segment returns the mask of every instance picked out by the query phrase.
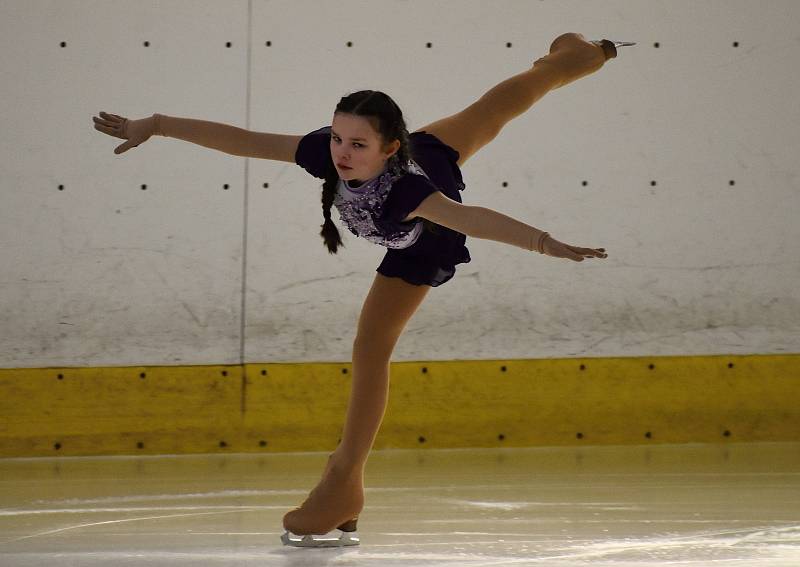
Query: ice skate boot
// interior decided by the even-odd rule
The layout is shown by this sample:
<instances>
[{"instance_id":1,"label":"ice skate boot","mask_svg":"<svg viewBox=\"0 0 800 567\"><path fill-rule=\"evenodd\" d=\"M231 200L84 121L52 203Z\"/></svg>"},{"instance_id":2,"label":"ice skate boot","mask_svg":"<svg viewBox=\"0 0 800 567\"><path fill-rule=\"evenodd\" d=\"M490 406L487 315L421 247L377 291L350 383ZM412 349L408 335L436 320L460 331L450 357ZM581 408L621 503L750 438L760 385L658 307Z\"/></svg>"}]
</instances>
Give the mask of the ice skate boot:
<instances>
[{"instance_id":1,"label":"ice skate boot","mask_svg":"<svg viewBox=\"0 0 800 567\"><path fill-rule=\"evenodd\" d=\"M550 67L557 78L554 88L559 88L597 71L610 59L617 57L617 48L636 44L631 42L614 42L609 40L587 41L582 34L574 33L565 33L556 38L551 44L549 54L535 61L534 67Z\"/></svg>"},{"instance_id":2,"label":"ice skate boot","mask_svg":"<svg viewBox=\"0 0 800 567\"><path fill-rule=\"evenodd\" d=\"M333 547L356 546L360 545L360 539L357 532L357 523L358 517L341 525L337 528L326 534L319 535L315 534L301 535L294 534L288 530L280 537L284 545L299 547Z\"/></svg>"}]
</instances>

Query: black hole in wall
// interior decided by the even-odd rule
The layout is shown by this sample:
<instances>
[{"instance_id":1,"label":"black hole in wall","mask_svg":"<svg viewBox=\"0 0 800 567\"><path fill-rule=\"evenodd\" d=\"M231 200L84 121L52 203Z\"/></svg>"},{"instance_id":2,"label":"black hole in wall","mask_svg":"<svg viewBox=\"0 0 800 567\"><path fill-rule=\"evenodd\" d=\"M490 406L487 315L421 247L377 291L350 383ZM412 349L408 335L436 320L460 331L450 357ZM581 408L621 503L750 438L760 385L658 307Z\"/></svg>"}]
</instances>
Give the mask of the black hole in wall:
<instances>
[{"instance_id":1,"label":"black hole in wall","mask_svg":"<svg viewBox=\"0 0 800 567\"><path fill-rule=\"evenodd\" d=\"M645 437L649 439L653 438L652 437L652 433L648 431L648 432L645 433Z\"/></svg>"},{"instance_id":2,"label":"black hole in wall","mask_svg":"<svg viewBox=\"0 0 800 567\"><path fill-rule=\"evenodd\" d=\"M576 434L576 438L579 439L583 439L584 436L583 433L579 432Z\"/></svg>"},{"instance_id":3,"label":"black hole in wall","mask_svg":"<svg viewBox=\"0 0 800 567\"><path fill-rule=\"evenodd\" d=\"M227 371L223 370L221 373L223 377L227 377L228 374Z\"/></svg>"},{"instance_id":4,"label":"black hole in wall","mask_svg":"<svg viewBox=\"0 0 800 567\"><path fill-rule=\"evenodd\" d=\"M654 45L655 48L659 48L660 47L660 43L659 42L655 42Z\"/></svg>"},{"instance_id":5,"label":"black hole in wall","mask_svg":"<svg viewBox=\"0 0 800 567\"><path fill-rule=\"evenodd\" d=\"M272 46L272 42L271 41L267 41L266 43L266 47L267 45L268 47Z\"/></svg>"},{"instance_id":6,"label":"black hole in wall","mask_svg":"<svg viewBox=\"0 0 800 567\"><path fill-rule=\"evenodd\" d=\"M735 185L735 181L734 180L730 180L729 183L730 186L734 186Z\"/></svg>"},{"instance_id":7,"label":"black hole in wall","mask_svg":"<svg viewBox=\"0 0 800 567\"><path fill-rule=\"evenodd\" d=\"M342 368L342 374L348 374L348 369L346 368Z\"/></svg>"},{"instance_id":8,"label":"black hole in wall","mask_svg":"<svg viewBox=\"0 0 800 567\"><path fill-rule=\"evenodd\" d=\"M353 42L349 41L347 43L347 47L351 47L353 46Z\"/></svg>"},{"instance_id":9,"label":"black hole in wall","mask_svg":"<svg viewBox=\"0 0 800 567\"><path fill-rule=\"evenodd\" d=\"M149 41L145 41L143 45L146 47L149 47L150 46L150 42Z\"/></svg>"},{"instance_id":10,"label":"black hole in wall","mask_svg":"<svg viewBox=\"0 0 800 567\"><path fill-rule=\"evenodd\" d=\"M512 47L512 43L511 42L507 42L506 45L507 48L511 48Z\"/></svg>"},{"instance_id":11,"label":"black hole in wall","mask_svg":"<svg viewBox=\"0 0 800 567\"><path fill-rule=\"evenodd\" d=\"M269 183L264 183L263 186L265 188L269 188Z\"/></svg>"},{"instance_id":12,"label":"black hole in wall","mask_svg":"<svg viewBox=\"0 0 800 567\"><path fill-rule=\"evenodd\" d=\"M588 186L588 182L587 181L583 181L582 184L583 187Z\"/></svg>"},{"instance_id":13,"label":"black hole in wall","mask_svg":"<svg viewBox=\"0 0 800 567\"><path fill-rule=\"evenodd\" d=\"M56 450L60 450L62 446L59 442L56 442L54 445L54 449Z\"/></svg>"},{"instance_id":14,"label":"black hole in wall","mask_svg":"<svg viewBox=\"0 0 800 567\"><path fill-rule=\"evenodd\" d=\"M227 48L231 48L232 47L232 43L230 42L226 42L226 46Z\"/></svg>"},{"instance_id":15,"label":"black hole in wall","mask_svg":"<svg viewBox=\"0 0 800 567\"><path fill-rule=\"evenodd\" d=\"M143 449L144 447L144 443L142 442L138 442L137 444L137 448L139 449Z\"/></svg>"},{"instance_id":16,"label":"black hole in wall","mask_svg":"<svg viewBox=\"0 0 800 567\"><path fill-rule=\"evenodd\" d=\"M503 434L499 434L498 436L498 440L503 441L505 439L505 435Z\"/></svg>"},{"instance_id":17,"label":"black hole in wall","mask_svg":"<svg viewBox=\"0 0 800 567\"><path fill-rule=\"evenodd\" d=\"M729 437L731 436L731 432L729 430L725 430L723 433L724 438L725 437Z\"/></svg>"},{"instance_id":18,"label":"black hole in wall","mask_svg":"<svg viewBox=\"0 0 800 567\"><path fill-rule=\"evenodd\" d=\"M227 443L224 441L220 441L219 443L219 447L223 448L227 447Z\"/></svg>"},{"instance_id":19,"label":"black hole in wall","mask_svg":"<svg viewBox=\"0 0 800 567\"><path fill-rule=\"evenodd\" d=\"M64 185L62 184L63 185L59 185L58 188L59 191L63 191L64 189Z\"/></svg>"},{"instance_id":20,"label":"black hole in wall","mask_svg":"<svg viewBox=\"0 0 800 567\"><path fill-rule=\"evenodd\" d=\"M144 373L140 373L139 377L141 378L139 379L145 379L146 377L146 373L142 372Z\"/></svg>"},{"instance_id":21,"label":"black hole in wall","mask_svg":"<svg viewBox=\"0 0 800 567\"><path fill-rule=\"evenodd\" d=\"M586 368L584 364L581 364L579 368L582 371L586 369L584 368Z\"/></svg>"},{"instance_id":22,"label":"black hole in wall","mask_svg":"<svg viewBox=\"0 0 800 567\"><path fill-rule=\"evenodd\" d=\"M418 438L418 442L421 443L425 443L426 441L425 437L421 436Z\"/></svg>"},{"instance_id":23,"label":"black hole in wall","mask_svg":"<svg viewBox=\"0 0 800 567\"><path fill-rule=\"evenodd\" d=\"M146 184L142 184L144 185L141 185L141 190L143 190L143 191L147 189L147 185Z\"/></svg>"},{"instance_id":24,"label":"black hole in wall","mask_svg":"<svg viewBox=\"0 0 800 567\"><path fill-rule=\"evenodd\" d=\"M58 374L57 378L58 380L62 380L64 379L64 375L62 374Z\"/></svg>"},{"instance_id":25,"label":"black hole in wall","mask_svg":"<svg viewBox=\"0 0 800 567\"><path fill-rule=\"evenodd\" d=\"M507 184L509 183L504 181L502 184L502 187L508 187L509 184Z\"/></svg>"},{"instance_id":26,"label":"black hole in wall","mask_svg":"<svg viewBox=\"0 0 800 567\"><path fill-rule=\"evenodd\" d=\"M427 42L426 46L427 48L431 48L432 47L432 43L431 42Z\"/></svg>"},{"instance_id":27,"label":"black hole in wall","mask_svg":"<svg viewBox=\"0 0 800 567\"><path fill-rule=\"evenodd\" d=\"M224 184L223 189L225 190L229 190L229 184Z\"/></svg>"},{"instance_id":28,"label":"black hole in wall","mask_svg":"<svg viewBox=\"0 0 800 567\"><path fill-rule=\"evenodd\" d=\"M261 373L262 376L267 376L267 370L262 370Z\"/></svg>"},{"instance_id":29,"label":"black hole in wall","mask_svg":"<svg viewBox=\"0 0 800 567\"><path fill-rule=\"evenodd\" d=\"M730 362L728 364L728 368L733 368L734 366L734 364Z\"/></svg>"},{"instance_id":30,"label":"black hole in wall","mask_svg":"<svg viewBox=\"0 0 800 567\"><path fill-rule=\"evenodd\" d=\"M422 373L427 373L428 371L427 367L422 367Z\"/></svg>"},{"instance_id":31,"label":"black hole in wall","mask_svg":"<svg viewBox=\"0 0 800 567\"><path fill-rule=\"evenodd\" d=\"M507 371L507 367L504 365L505 366L501 366L501 372L505 372Z\"/></svg>"},{"instance_id":32,"label":"black hole in wall","mask_svg":"<svg viewBox=\"0 0 800 567\"><path fill-rule=\"evenodd\" d=\"M651 186L656 186L657 184L658 183L654 180L652 181L651 182Z\"/></svg>"},{"instance_id":33,"label":"black hole in wall","mask_svg":"<svg viewBox=\"0 0 800 567\"><path fill-rule=\"evenodd\" d=\"M737 41L733 43L733 47L737 47L739 46L739 42Z\"/></svg>"},{"instance_id":34,"label":"black hole in wall","mask_svg":"<svg viewBox=\"0 0 800 567\"><path fill-rule=\"evenodd\" d=\"M61 42L60 45L63 49L64 46L65 48L67 44L65 43L67 42Z\"/></svg>"},{"instance_id":35,"label":"black hole in wall","mask_svg":"<svg viewBox=\"0 0 800 567\"><path fill-rule=\"evenodd\" d=\"M266 447L268 443L267 442L267 441L262 440L259 442L259 446L262 447Z\"/></svg>"},{"instance_id":36,"label":"black hole in wall","mask_svg":"<svg viewBox=\"0 0 800 567\"><path fill-rule=\"evenodd\" d=\"M652 370L656 367L652 363L648 365L648 367L651 371Z\"/></svg>"}]
</instances>

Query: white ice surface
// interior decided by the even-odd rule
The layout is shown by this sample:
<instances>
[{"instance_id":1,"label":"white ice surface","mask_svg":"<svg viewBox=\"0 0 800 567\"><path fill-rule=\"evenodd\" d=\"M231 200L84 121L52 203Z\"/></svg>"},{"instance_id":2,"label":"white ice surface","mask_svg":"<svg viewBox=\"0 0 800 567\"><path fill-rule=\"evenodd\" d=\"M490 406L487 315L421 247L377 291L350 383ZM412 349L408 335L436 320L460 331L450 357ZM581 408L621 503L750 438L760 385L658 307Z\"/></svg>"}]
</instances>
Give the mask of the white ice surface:
<instances>
[{"instance_id":1,"label":"white ice surface","mask_svg":"<svg viewBox=\"0 0 800 567\"><path fill-rule=\"evenodd\" d=\"M0 566L5 567L29 566L236 565L305 567L310 566L522 566L527 565L632 567L697 566L800 567L800 444L709 445L374 452L366 473L367 505L359 520L360 548L300 549L280 545L282 513L299 504L320 476L326 454L193 456L69 459L0 460Z\"/></svg>"}]
</instances>

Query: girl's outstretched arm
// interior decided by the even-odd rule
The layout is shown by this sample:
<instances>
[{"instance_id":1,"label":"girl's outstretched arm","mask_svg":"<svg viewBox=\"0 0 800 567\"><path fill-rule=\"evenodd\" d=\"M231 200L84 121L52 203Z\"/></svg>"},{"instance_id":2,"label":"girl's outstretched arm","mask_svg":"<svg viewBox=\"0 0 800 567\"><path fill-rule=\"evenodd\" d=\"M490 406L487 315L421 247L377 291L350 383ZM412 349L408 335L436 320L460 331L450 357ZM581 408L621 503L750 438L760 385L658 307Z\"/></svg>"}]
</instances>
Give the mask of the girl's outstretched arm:
<instances>
[{"instance_id":1,"label":"girl's outstretched arm","mask_svg":"<svg viewBox=\"0 0 800 567\"><path fill-rule=\"evenodd\" d=\"M498 212L484 207L464 205L451 199L438 190L426 198L405 220L421 217L466 235L478 238L492 240L509 244L531 251L536 251L550 256L566 258L579 262L588 257L607 258L604 248L587 248L568 245L553 238L548 233Z\"/></svg>"},{"instance_id":2,"label":"girl's outstretched arm","mask_svg":"<svg viewBox=\"0 0 800 567\"><path fill-rule=\"evenodd\" d=\"M93 117L96 130L127 141L115 149L115 154L120 154L146 141L154 135L158 135L180 139L236 156L285 161L294 163L297 148L302 136L266 133L252 131L222 123L156 114L143 119L131 120L121 116L101 112L99 117Z\"/></svg>"}]
</instances>

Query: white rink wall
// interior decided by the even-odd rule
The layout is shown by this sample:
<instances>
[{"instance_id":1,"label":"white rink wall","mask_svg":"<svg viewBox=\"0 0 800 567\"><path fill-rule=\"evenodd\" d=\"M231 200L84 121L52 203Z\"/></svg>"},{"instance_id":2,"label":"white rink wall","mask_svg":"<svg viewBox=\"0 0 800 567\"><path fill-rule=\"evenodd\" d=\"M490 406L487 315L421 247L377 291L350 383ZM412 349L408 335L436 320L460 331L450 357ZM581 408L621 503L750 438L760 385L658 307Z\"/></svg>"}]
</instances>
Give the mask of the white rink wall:
<instances>
[{"instance_id":1,"label":"white rink wall","mask_svg":"<svg viewBox=\"0 0 800 567\"><path fill-rule=\"evenodd\" d=\"M547 95L464 166L464 204L490 207L542 229L568 244L607 248L610 258L580 263L545 257L500 243L467 238L473 262L458 267L455 279L430 293L397 345L393 360L419 360L771 353L800 352L800 194L798 76L800 2L782 0L761 4L749 0L560 2L456 0L444 1L122 1L0 0L0 106L0 368L349 360L358 314L385 250L355 237L339 223L346 247L331 257L321 242L320 182L295 165L231 156L179 140L158 137L118 157L112 150L122 142L95 131L90 118L101 110L137 119L157 113L222 122L257 131L305 134L329 123L339 98L360 89L384 90L401 105L411 131L465 108L495 84L529 67L560 33L576 31L591 39L636 41L597 73Z\"/></svg>"}]
</instances>

